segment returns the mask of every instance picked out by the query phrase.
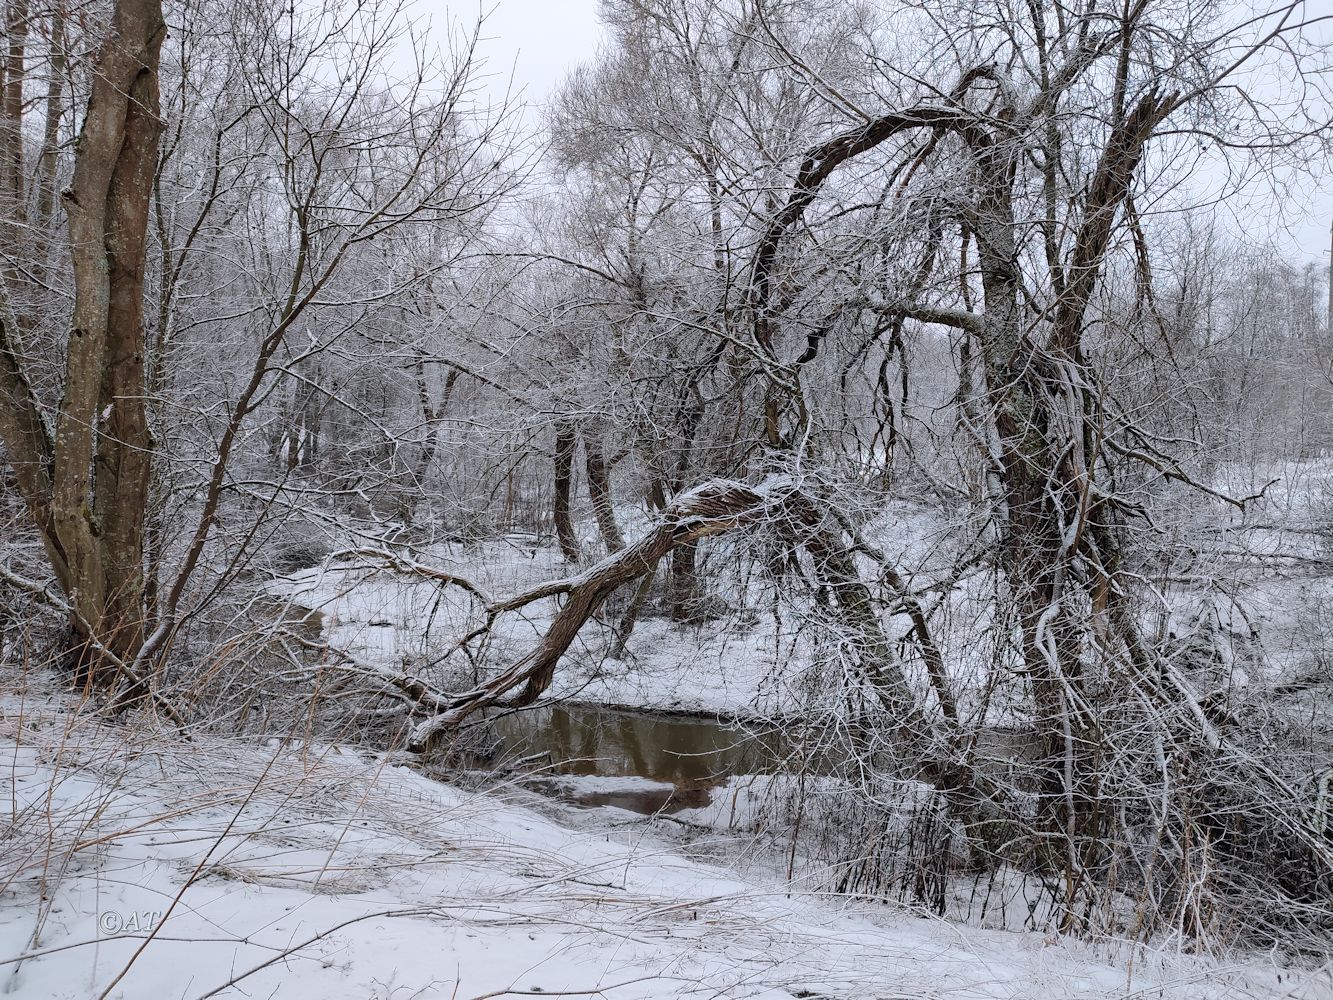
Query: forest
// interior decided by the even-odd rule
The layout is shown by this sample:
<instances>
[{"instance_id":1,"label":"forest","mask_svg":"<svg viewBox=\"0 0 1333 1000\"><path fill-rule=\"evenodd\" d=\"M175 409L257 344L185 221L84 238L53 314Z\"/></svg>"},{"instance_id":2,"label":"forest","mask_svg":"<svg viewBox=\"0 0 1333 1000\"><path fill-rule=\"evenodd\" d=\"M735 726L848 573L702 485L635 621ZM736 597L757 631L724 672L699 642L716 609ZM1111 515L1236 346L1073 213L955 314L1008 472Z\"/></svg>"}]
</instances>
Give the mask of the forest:
<instances>
[{"instance_id":1,"label":"forest","mask_svg":"<svg viewBox=\"0 0 1333 1000\"><path fill-rule=\"evenodd\" d=\"M1333 273L1272 236L1314 211L1333 149L1333 11L1320 0L597 0L598 39L547 94L527 94L493 52L497 8L556 11L565 3L443 4L394 0L4 0L0 71L0 990L24 997L511 997L1333 997Z\"/></svg>"}]
</instances>

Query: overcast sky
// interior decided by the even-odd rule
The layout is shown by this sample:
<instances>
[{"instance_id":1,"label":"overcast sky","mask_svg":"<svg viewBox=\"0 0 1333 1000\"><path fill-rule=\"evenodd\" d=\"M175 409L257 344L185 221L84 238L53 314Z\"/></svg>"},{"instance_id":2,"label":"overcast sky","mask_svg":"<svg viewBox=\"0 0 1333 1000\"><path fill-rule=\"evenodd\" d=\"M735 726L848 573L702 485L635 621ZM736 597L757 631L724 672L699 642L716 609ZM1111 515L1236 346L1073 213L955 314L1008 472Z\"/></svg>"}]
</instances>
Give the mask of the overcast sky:
<instances>
[{"instance_id":1,"label":"overcast sky","mask_svg":"<svg viewBox=\"0 0 1333 1000\"><path fill-rule=\"evenodd\" d=\"M594 56L601 34L597 19L597 0L480 0L490 12L485 25L482 48L490 90L502 94L512 75L515 88L522 91L529 102L541 103L569 70ZM1212 209L1227 228L1242 231L1247 241L1257 245L1271 240L1295 259L1325 264L1329 261L1329 229L1333 214L1333 178L1325 177L1317 182L1302 177L1291 180L1280 197L1275 198L1264 188L1254 188L1249 196ZM448 4L455 17L471 19L476 9L465 1ZM1333 0L1317 0L1317 4L1333 4Z\"/></svg>"},{"instance_id":2,"label":"overcast sky","mask_svg":"<svg viewBox=\"0 0 1333 1000\"><path fill-rule=\"evenodd\" d=\"M486 59L485 70L491 90L502 92L512 73L516 88L523 90L529 101L542 102L570 69L590 59L595 53L600 33L597 15L597 0L480 0L489 12L483 30L482 54ZM450 5L460 18L468 8L465 3L456 2Z\"/></svg>"}]
</instances>

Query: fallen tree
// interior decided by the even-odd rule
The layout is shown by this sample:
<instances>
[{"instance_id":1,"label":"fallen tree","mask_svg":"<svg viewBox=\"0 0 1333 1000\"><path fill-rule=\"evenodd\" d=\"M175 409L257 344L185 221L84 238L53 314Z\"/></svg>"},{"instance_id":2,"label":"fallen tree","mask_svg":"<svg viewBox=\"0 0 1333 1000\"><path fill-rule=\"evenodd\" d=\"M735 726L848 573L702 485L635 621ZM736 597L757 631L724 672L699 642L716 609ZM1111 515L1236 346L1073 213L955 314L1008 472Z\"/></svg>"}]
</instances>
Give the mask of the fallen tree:
<instances>
[{"instance_id":1,"label":"fallen tree","mask_svg":"<svg viewBox=\"0 0 1333 1000\"><path fill-rule=\"evenodd\" d=\"M887 720L894 766L905 778L926 781L948 796L953 812L969 826L995 815L992 804L1005 797L996 783L979 775L971 764L946 671L920 606L909 601L912 632L927 664L927 679L939 711L932 711L907 678L881 622L874 595L857 573L858 541L810 482L788 475L773 475L753 485L729 479L712 479L674 498L643 537L578 574L541 584L509 598L494 600L475 584L452 573L385 550L357 550L356 556L373 559L397 572L465 590L483 608L483 620L438 657L440 661L491 633L500 616L546 599L564 600L549 628L530 652L493 676L460 693L445 692L412 673L361 663L339 653L337 666L378 681L388 694L409 706L414 716L427 716L409 730L407 748L419 752L447 743L465 720L488 708L520 708L535 704L551 684L559 664L578 634L615 590L640 583L672 551L727 532L762 527L776 535L785 547L808 555L816 584L826 592L843 634L842 645Z\"/></svg>"},{"instance_id":2,"label":"fallen tree","mask_svg":"<svg viewBox=\"0 0 1333 1000\"><path fill-rule=\"evenodd\" d=\"M419 750L478 711L494 706L519 707L533 704L550 685L559 662L581 629L615 590L646 575L666 555L678 547L778 516L797 489L792 478L772 477L754 485L723 479L711 480L674 498L662 513L655 526L635 543L611 554L581 573L543 584L505 600L487 602L485 623L467 634L458 645L469 643L490 630L498 616L547 598L562 596L565 600L550 628L532 651L504 671L469 690L446 698L436 696L430 700L443 709L413 729L408 741L411 748Z\"/></svg>"}]
</instances>

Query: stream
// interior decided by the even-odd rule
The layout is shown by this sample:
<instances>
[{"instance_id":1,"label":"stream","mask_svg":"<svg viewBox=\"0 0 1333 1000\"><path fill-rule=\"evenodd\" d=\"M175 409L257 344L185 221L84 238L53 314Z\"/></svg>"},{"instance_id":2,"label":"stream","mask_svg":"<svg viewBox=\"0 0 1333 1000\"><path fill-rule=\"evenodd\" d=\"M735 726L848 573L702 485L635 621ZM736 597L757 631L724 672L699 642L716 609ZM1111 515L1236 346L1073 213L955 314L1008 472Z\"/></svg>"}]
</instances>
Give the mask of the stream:
<instances>
[{"instance_id":1,"label":"stream","mask_svg":"<svg viewBox=\"0 0 1333 1000\"><path fill-rule=\"evenodd\" d=\"M523 761L535 771L524 783L543 793L588 807L610 805L648 814L708 806L712 792L732 776L780 773L799 770L816 775L833 775L848 762L847 750L828 748L812 753L800 744L802 726L755 721L741 723L708 716L613 708L596 704L568 703L497 715L489 720L490 747L485 764L501 767ZM975 735L972 763L999 778L1034 758L1036 746L1029 733L993 726Z\"/></svg>"},{"instance_id":2,"label":"stream","mask_svg":"<svg viewBox=\"0 0 1333 1000\"><path fill-rule=\"evenodd\" d=\"M648 815L708 806L713 792L733 776L797 773L832 776L852 759L850 749L826 746L813 752L802 743L809 730L802 722L734 721L711 715L610 707L592 703L569 702L489 715L479 747L466 754L468 768L523 774L522 783L542 793L588 807L611 805ZM1001 777L1011 766L1032 759L1035 748L1030 734L1001 727L989 727L974 736L973 763ZM288 626L317 637L323 632L324 615L287 601L262 607Z\"/></svg>"},{"instance_id":3,"label":"stream","mask_svg":"<svg viewBox=\"0 0 1333 1000\"><path fill-rule=\"evenodd\" d=\"M734 723L703 715L681 715L573 703L502 714L489 720L496 763L538 757L540 773L524 782L539 791L586 806L612 805L642 813L671 812L708 805L711 791L732 775L777 773L783 769L783 762L795 749L784 731L772 723ZM591 777L626 780L597 782L570 780Z\"/></svg>"}]
</instances>

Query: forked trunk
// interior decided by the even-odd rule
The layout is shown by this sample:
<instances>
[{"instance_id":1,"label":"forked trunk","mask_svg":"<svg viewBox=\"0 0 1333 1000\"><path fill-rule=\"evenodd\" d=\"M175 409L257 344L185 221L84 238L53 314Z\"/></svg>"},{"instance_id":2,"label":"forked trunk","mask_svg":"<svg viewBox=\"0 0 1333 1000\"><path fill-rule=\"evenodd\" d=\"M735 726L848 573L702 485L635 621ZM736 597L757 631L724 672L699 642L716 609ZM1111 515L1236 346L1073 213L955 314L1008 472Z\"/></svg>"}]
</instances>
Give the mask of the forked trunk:
<instances>
[{"instance_id":1,"label":"forked trunk","mask_svg":"<svg viewBox=\"0 0 1333 1000\"><path fill-rule=\"evenodd\" d=\"M144 640L144 536L152 447L145 406L143 303L146 229L160 134L158 63L165 27L159 0L123 0L115 7L110 28L96 60L87 111L78 141L72 185L65 195L75 281L75 295L64 398L58 418L54 445L53 528L67 565L66 586L81 639L78 662L95 684L107 683L120 673L120 663L132 661Z\"/></svg>"}]
</instances>

